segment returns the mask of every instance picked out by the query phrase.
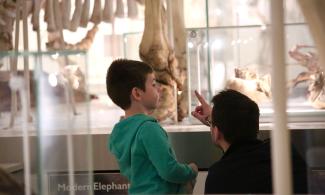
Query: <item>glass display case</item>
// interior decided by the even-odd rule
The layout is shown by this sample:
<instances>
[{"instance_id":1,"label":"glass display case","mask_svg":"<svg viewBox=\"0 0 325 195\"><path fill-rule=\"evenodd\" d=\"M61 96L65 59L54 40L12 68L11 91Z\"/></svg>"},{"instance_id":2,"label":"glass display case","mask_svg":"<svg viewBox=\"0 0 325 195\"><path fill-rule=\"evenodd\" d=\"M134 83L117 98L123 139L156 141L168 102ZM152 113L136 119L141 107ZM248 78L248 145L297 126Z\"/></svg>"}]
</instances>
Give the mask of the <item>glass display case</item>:
<instances>
[{"instance_id":1,"label":"glass display case","mask_svg":"<svg viewBox=\"0 0 325 195\"><path fill-rule=\"evenodd\" d=\"M186 17L188 43L187 48L189 77L191 111L196 105L194 90L198 90L208 99L218 92L226 88L231 88L239 91L249 96L259 104L261 112L261 122L271 122L273 112L271 94L271 42L270 18L269 14L270 6L268 0L235 0L226 2L219 0L202 0L202 4L206 6L206 13ZM295 0L286 0L285 5L285 20L284 26L285 30L286 60L288 99L287 109L289 122L324 122L325 114L325 97L323 93L316 90L312 87L323 81L323 73L319 74L314 70L320 68L317 64L317 52L307 25ZM322 94L321 103L316 103L313 93ZM199 8L194 5L186 11L193 12ZM318 80L310 77L322 77Z\"/></svg>"},{"instance_id":2,"label":"glass display case","mask_svg":"<svg viewBox=\"0 0 325 195\"><path fill-rule=\"evenodd\" d=\"M92 183L92 161L89 110L89 100L94 97L88 93L87 71L87 56L85 52L79 51L53 51L49 52L0 52L0 90L1 94L0 109L0 130L1 148L7 148L0 151L1 163L16 163L20 164L26 191L33 192L37 194L57 194L61 190L66 194L78 185L88 185ZM84 177L76 176L77 171L82 171Z\"/></svg>"}]
</instances>

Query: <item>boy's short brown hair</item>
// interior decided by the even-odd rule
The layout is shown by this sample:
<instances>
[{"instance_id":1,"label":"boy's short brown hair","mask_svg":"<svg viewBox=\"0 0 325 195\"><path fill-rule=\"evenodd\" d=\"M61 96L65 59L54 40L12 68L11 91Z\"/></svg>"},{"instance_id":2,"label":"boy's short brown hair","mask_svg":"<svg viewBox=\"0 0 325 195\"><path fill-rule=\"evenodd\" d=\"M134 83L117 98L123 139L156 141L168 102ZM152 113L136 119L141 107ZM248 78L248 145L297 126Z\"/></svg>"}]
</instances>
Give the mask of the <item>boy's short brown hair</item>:
<instances>
[{"instance_id":1,"label":"boy's short brown hair","mask_svg":"<svg viewBox=\"0 0 325 195\"><path fill-rule=\"evenodd\" d=\"M109 68L107 72L106 81L106 87L108 95L112 100L113 102L124 110L128 109L131 105L130 95L133 88L136 87L141 89L145 92L145 84L147 77L148 73L153 73L153 69L147 64L143 62L139 61L124 59L120 59L113 61Z\"/></svg>"}]
</instances>

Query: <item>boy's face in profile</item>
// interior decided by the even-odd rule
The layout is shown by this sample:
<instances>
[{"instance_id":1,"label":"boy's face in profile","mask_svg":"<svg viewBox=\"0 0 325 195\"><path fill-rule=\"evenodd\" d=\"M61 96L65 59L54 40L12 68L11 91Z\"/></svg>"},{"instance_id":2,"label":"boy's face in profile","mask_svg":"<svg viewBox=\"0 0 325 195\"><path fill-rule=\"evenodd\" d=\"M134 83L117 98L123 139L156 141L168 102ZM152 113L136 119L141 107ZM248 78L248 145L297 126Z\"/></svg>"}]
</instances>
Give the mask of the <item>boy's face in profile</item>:
<instances>
[{"instance_id":1,"label":"boy's face in profile","mask_svg":"<svg viewBox=\"0 0 325 195\"><path fill-rule=\"evenodd\" d=\"M145 92L143 92L142 97L142 103L145 108L149 111L152 111L157 108L159 102L159 98L160 88L156 82L156 81L154 73L149 73L147 76L146 82L145 85Z\"/></svg>"}]
</instances>

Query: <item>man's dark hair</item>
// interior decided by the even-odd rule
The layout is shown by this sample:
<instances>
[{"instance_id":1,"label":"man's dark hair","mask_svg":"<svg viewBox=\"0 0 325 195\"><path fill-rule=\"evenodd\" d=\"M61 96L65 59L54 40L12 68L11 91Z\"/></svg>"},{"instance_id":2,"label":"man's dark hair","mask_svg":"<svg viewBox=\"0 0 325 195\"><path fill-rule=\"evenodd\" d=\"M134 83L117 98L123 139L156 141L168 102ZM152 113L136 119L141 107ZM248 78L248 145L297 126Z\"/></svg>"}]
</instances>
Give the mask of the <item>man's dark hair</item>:
<instances>
[{"instance_id":1,"label":"man's dark hair","mask_svg":"<svg viewBox=\"0 0 325 195\"><path fill-rule=\"evenodd\" d=\"M212 102L214 105L212 111L212 125L218 127L223 134L226 141L230 143L233 143L237 141L252 139L255 139L259 130L259 109L257 104L252 100L246 96L234 90L224 90L218 94L213 97Z\"/></svg>"},{"instance_id":2,"label":"man's dark hair","mask_svg":"<svg viewBox=\"0 0 325 195\"><path fill-rule=\"evenodd\" d=\"M123 109L127 109L131 106L131 102L130 97L132 89L135 87L139 88L145 91L145 84L147 77L148 73L153 73L153 69L147 64L143 62L133 60L121 59L113 61L109 68L107 72L106 81L106 87L108 95L114 103Z\"/></svg>"}]
</instances>

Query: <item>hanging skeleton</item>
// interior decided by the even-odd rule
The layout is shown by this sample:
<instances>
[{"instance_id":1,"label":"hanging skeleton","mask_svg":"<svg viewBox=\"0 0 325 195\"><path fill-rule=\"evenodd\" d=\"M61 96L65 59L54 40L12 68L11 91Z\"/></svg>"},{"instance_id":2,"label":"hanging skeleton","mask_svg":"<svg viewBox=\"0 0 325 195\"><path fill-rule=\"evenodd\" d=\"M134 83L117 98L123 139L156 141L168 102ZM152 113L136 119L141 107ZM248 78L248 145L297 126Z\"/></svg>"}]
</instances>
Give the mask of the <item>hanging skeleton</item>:
<instances>
[{"instance_id":1,"label":"hanging skeleton","mask_svg":"<svg viewBox=\"0 0 325 195\"><path fill-rule=\"evenodd\" d=\"M83 27L87 27L88 22L91 21L96 24L99 24L102 20L103 15L105 22L112 22L114 18L113 0L105 0L105 8L102 10L101 0L95 0L93 11L89 19L90 4L90 0L73 0L75 1L67 0L23 0L28 15L32 14L31 22L33 26L33 31L39 31L40 27L39 18L41 9L44 9L44 20L47 24L47 29L49 36L47 47L50 50L59 50L63 49L74 50L88 50L90 47L98 30L97 25L94 25L92 29L89 30L85 37L76 44L72 44L65 42L62 31L63 29L67 29L71 31L76 31L79 26ZM14 21L15 23L17 1L13 0L0 0L0 51L4 51L13 50L12 36ZM129 16L134 18L137 13L134 0L128 1ZM117 14L118 15L124 14L123 0L116 0ZM64 69L62 74L69 77L69 75L75 78L74 74L63 74L67 68ZM71 2L75 2L74 10L71 10ZM73 13L71 19L70 16L71 11ZM22 8L18 8L20 12ZM68 79L69 80L76 80L74 79Z\"/></svg>"},{"instance_id":2,"label":"hanging skeleton","mask_svg":"<svg viewBox=\"0 0 325 195\"><path fill-rule=\"evenodd\" d=\"M76 5L71 21L70 18L71 4L70 0L60 1L62 0L26 0L24 3L25 10L27 10L27 15L32 14L31 22L33 26L33 30L38 31L39 29L39 14L44 3L44 8L45 12L44 19L47 24L47 29L49 33L49 36L54 35L55 39L50 39L50 42L47 44L49 49L63 49L84 50L89 49L93 41L95 35L98 30L96 25L87 33L86 37L76 44L71 44L64 42L62 31L64 29L76 30L79 26L81 18L81 8L87 9L87 1L89 6L89 1L85 0L83 5L81 0L75 0ZM19 9L17 13L21 12L22 7L16 9L16 1L8 0L0 0L0 51L6 50L5 51L13 49L12 41L13 25L15 21L17 9ZM62 76L71 83L72 87L70 91L73 95L73 102L80 100L80 97L86 95L84 86L80 84L77 90L72 84L78 83L83 83L78 81L84 75L78 68L77 71L72 71L67 67L62 68ZM97 98L93 95L90 95L90 99ZM6 94L10 98L10 93L6 93ZM57 90L63 89L62 87ZM76 114L75 108L74 113ZM27 82L31 83L32 81Z\"/></svg>"},{"instance_id":3,"label":"hanging skeleton","mask_svg":"<svg viewBox=\"0 0 325 195\"><path fill-rule=\"evenodd\" d=\"M290 57L297 61L299 65L303 66L308 70L299 74L296 78L289 82L289 88L294 88L300 83L304 82L308 82L308 94L307 98L311 103L313 107L321 109L325 109L325 78L324 71L320 67L318 63L319 58L316 53L311 51L304 53L299 50L306 48L313 48L313 46L301 45L297 45L293 48L289 52Z\"/></svg>"}]
</instances>

